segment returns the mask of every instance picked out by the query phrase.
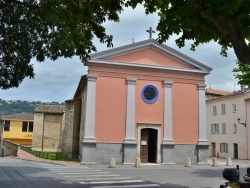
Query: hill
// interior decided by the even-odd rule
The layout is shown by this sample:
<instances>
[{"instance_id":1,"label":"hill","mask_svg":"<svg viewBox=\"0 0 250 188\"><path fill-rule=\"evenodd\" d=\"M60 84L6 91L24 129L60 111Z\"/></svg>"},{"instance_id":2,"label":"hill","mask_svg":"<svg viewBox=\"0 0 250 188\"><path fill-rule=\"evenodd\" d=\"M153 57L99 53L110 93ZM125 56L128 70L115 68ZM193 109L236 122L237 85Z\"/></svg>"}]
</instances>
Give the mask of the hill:
<instances>
[{"instance_id":1,"label":"hill","mask_svg":"<svg viewBox=\"0 0 250 188\"><path fill-rule=\"evenodd\" d=\"M35 109L37 105L43 104L50 105L64 105L65 107L65 103L51 102L31 101L33 102L17 100L4 100L0 99L0 116L14 114L24 112L28 113L32 113L33 115Z\"/></svg>"}]
</instances>

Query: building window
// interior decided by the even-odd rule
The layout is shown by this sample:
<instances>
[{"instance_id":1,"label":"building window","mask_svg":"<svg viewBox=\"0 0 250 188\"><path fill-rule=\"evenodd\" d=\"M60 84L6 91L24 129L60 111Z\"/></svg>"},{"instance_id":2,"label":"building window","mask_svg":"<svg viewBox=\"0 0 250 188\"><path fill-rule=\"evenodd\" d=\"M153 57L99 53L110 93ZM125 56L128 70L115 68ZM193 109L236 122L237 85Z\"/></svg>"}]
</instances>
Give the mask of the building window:
<instances>
[{"instance_id":1,"label":"building window","mask_svg":"<svg viewBox=\"0 0 250 188\"><path fill-rule=\"evenodd\" d=\"M222 114L226 114L226 111L225 104L221 104L221 106Z\"/></svg>"},{"instance_id":2,"label":"building window","mask_svg":"<svg viewBox=\"0 0 250 188\"><path fill-rule=\"evenodd\" d=\"M33 122L29 122L29 127L28 132L33 132Z\"/></svg>"},{"instance_id":3,"label":"building window","mask_svg":"<svg viewBox=\"0 0 250 188\"><path fill-rule=\"evenodd\" d=\"M9 131L10 129L10 121L5 121L4 124L4 131Z\"/></svg>"},{"instance_id":4,"label":"building window","mask_svg":"<svg viewBox=\"0 0 250 188\"><path fill-rule=\"evenodd\" d=\"M218 134L219 132L219 124L211 124L211 133L214 134Z\"/></svg>"},{"instance_id":5,"label":"building window","mask_svg":"<svg viewBox=\"0 0 250 188\"><path fill-rule=\"evenodd\" d=\"M27 132L28 128L28 122L23 122L22 128L22 132Z\"/></svg>"},{"instance_id":6,"label":"building window","mask_svg":"<svg viewBox=\"0 0 250 188\"><path fill-rule=\"evenodd\" d=\"M236 113L236 104L233 104L233 113Z\"/></svg>"},{"instance_id":7,"label":"building window","mask_svg":"<svg viewBox=\"0 0 250 188\"><path fill-rule=\"evenodd\" d=\"M237 125L235 124L233 124L233 133L236 134L237 132Z\"/></svg>"},{"instance_id":8,"label":"building window","mask_svg":"<svg viewBox=\"0 0 250 188\"><path fill-rule=\"evenodd\" d=\"M228 153L228 143L220 143L220 153Z\"/></svg>"},{"instance_id":9,"label":"building window","mask_svg":"<svg viewBox=\"0 0 250 188\"><path fill-rule=\"evenodd\" d=\"M147 103L151 104L156 102L158 98L159 94L158 89L153 85L147 85L145 86L144 86L141 92L141 96L144 102L145 101Z\"/></svg>"},{"instance_id":10,"label":"building window","mask_svg":"<svg viewBox=\"0 0 250 188\"><path fill-rule=\"evenodd\" d=\"M213 116L216 116L217 114L217 106L213 106Z\"/></svg>"},{"instance_id":11,"label":"building window","mask_svg":"<svg viewBox=\"0 0 250 188\"><path fill-rule=\"evenodd\" d=\"M33 122L23 122L22 128L22 132L33 132Z\"/></svg>"},{"instance_id":12,"label":"building window","mask_svg":"<svg viewBox=\"0 0 250 188\"><path fill-rule=\"evenodd\" d=\"M226 134L226 123L222 123L222 134Z\"/></svg>"}]
</instances>

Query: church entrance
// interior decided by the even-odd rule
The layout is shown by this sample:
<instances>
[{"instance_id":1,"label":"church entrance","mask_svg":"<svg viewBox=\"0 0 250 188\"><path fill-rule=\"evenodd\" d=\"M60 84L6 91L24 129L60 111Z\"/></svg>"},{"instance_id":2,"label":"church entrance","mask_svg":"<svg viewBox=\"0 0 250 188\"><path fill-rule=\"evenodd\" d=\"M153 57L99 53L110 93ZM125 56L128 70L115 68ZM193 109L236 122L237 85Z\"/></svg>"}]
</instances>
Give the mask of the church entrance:
<instances>
[{"instance_id":1,"label":"church entrance","mask_svg":"<svg viewBox=\"0 0 250 188\"><path fill-rule=\"evenodd\" d=\"M140 154L141 162L144 163L156 163L157 157L157 143L158 133L157 129L147 128L143 128L145 129L141 129L141 135L140 150Z\"/></svg>"}]
</instances>

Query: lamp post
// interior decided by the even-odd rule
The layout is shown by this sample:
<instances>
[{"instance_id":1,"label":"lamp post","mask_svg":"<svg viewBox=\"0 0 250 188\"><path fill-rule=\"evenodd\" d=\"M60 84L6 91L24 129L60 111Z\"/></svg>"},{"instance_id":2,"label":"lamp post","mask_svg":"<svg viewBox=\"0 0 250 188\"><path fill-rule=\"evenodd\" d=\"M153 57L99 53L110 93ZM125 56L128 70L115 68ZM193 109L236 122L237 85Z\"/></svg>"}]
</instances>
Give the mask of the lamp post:
<instances>
[{"instance_id":1,"label":"lamp post","mask_svg":"<svg viewBox=\"0 0 250 188\"><path fill-rule=\"evenodd\" d=\"M3 157L2 148L2 144L3 140L2 137L3 139L3 134L4 122L1 118L0 121L0 157Z\"/></svg>"},{"instance_id":2,"label":"lamp post","mask_svg":"<svg viewBox=\"0 0 250 188\"><path fill-rule=\"evenodd\" d=\"M246 123L244 123L240 122L240 118L237 119L237 120L239 124L241 124L245 126L246 128Z\"/></svg>"}]
</instances>

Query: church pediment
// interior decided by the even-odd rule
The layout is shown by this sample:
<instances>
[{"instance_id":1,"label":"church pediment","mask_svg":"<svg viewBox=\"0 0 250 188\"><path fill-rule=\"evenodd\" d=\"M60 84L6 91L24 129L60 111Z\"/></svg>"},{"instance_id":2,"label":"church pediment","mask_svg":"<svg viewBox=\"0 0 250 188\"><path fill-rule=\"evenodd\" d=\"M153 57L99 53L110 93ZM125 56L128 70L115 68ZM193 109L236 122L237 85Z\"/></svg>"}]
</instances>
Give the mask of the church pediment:
<instances>
[{"instance_id":1,"label":"church pediment","mask_svg":"<svg viewBox=\"0 0 250 188\"><path fill-rule=\"evenodd\" d=\"M199 72L204 74L208 74L212 69L209 67L181 53L171 48L166 45L162 45L157 42L153 39L149 39L141 42L131 44L116 48L101 52L92 54L90 60L85 65L91 65L98 63L103 65L106 64L118 66L120 65L125 66L123 65L137 67L159 68L171 70L176 70L192 72Z\"/></svg>"},{"instance_id":2,"label":"church pediment","mask_svg":"<svg viewBox=\"0 0 250 188\"><path fill-rule=\"evenodd\" d=\"M116 62L121 62L134 63L150 65L162 66L184 68L192 68L196 69L196 67L190 64L184 63L170 56L166 56L166 55L160 52L153 48L149 47L150 48L147 48L122 55L121 55L107 59L108 60Z\"/></svg>"}]
</instances>

